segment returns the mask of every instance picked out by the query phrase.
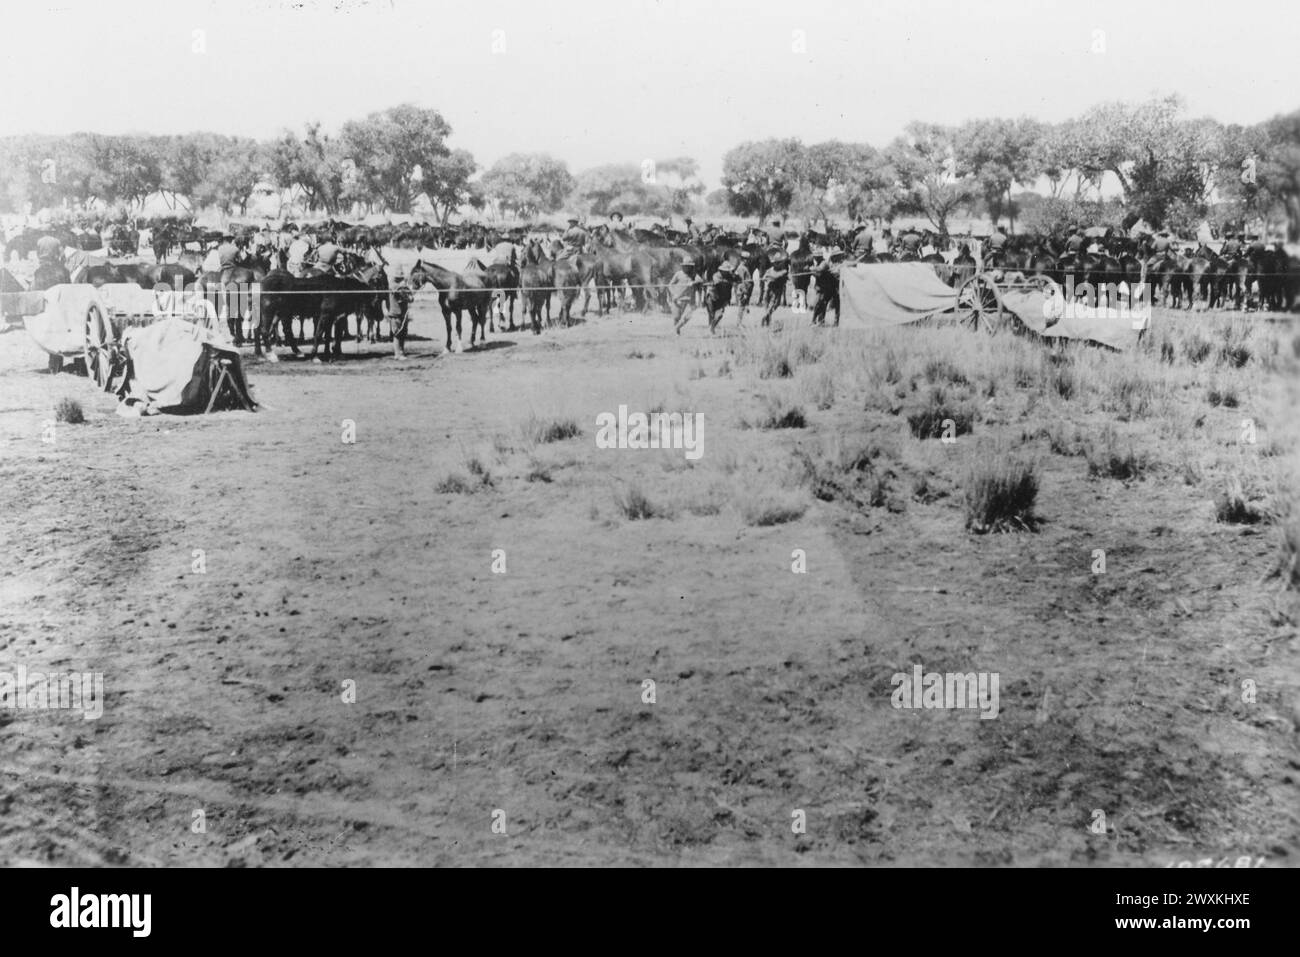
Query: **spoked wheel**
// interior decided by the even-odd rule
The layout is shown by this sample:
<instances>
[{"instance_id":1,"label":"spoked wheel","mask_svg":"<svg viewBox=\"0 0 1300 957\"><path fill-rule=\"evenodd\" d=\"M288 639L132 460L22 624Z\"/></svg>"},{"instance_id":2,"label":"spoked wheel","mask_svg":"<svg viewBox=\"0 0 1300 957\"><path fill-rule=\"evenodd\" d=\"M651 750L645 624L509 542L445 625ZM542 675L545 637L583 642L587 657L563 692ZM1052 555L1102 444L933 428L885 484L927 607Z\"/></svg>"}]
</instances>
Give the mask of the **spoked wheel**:
<instances>
[{"instance_id":1,"label":"spoked wheel","mask_svg":"<svg viewBox=\"0 0 1300 957\"><path fill-rule=\"evenodd\" d=\"M968 280L958 291L959 321L976 331L981 330L991 334L999 330L1004 322L1004 307L995 282L983 274L977 274Z\"/></svg>"},{"instance_id":2,"label":"spoked wheel","mask_svg":"<svg viewBox=\"0 0 1300 957\"><path fill-rule=\"evenodd\" d=\"M100 306L92 303L87 309L85 320L85 346L84 359L87 375L103 390L108 390L112 367L112 330Z\"/></svg>"}]
</instances>

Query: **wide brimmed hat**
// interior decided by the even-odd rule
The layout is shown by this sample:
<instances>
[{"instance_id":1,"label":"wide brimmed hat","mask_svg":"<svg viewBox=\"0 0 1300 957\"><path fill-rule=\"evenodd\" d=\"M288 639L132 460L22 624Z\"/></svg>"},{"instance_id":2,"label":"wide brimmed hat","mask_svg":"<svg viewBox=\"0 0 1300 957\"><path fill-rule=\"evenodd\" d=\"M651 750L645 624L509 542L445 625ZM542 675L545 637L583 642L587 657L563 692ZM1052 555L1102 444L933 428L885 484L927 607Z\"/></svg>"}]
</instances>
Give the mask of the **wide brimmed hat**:
<instances>
[{"instance_id":1,"label":"wide brimmed hat","mask_svg":"<svg viewBox=\"0 0 1300 957\"><path fill-rule=\"evenodd\" d=\"M680 266L692 266L695 264L693 258L687 257L681 261Z\"/></svg>"}]
</instances>

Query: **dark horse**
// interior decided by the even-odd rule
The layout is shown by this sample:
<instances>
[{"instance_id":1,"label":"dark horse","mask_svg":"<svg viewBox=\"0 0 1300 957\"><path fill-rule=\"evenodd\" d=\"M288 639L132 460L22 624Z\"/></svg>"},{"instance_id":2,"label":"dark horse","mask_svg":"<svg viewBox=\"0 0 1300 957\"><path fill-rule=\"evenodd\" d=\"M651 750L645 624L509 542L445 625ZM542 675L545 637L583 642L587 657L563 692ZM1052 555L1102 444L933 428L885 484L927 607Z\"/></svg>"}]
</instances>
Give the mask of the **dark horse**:
<instances>
[{"instance_id":1,"label":"dark horse","mask_svg":"<svg viewBox=\"0 0 1300 957\"><path fill-rule=\"evenodd\" d=\"M326 359L342 356L342 341L348 315L357 315L358 319L377 307L379 294L374 287L352 276L341 277L325 274L297 277L283 270L273 270L261 280L257 306L259 317L254 333L255 355L261 355L264 343L270 361L277 361L272 346L272 335L276 321L280 321L285 341L295 355L300 354L289 322L294 318L313 320L314 332L311 358L315 359L323 341ZM334 341L332 351L329 342L332 332Z\"/></svg>"},{"instance_id":2,"label":"dark horse","mask_svg":"<svg viewBox=\"0 0 1300 957\"><path fill-rule=\"evenodd\" d=\"M269 262L262 260L250 260L229 270L224 282L222 272L202 272L195 281L196 292L208 299L219 314L226 316L231 337L236 345L243 345L243 319L251 317L254 287L270 273Z\"/></svg>"},{"instance_id":3,"label":"dark horse","mask_svg":"<svg viewBox=\"0 0 1300 957\"><path fill-rule=\"evenodd\" d=\"M418 260L408 275L412 289L417 290L430 283L439 290L439 301L446 327L446 351L452 351L452 318L455 317L457 341L462 339L462 310L469 309L471 322L471 348L475 342L476 335L480 338L485 337L485 323L494 292L482 275L474 273L463 275L432 263Z\"/></svg>"}]
</instances>

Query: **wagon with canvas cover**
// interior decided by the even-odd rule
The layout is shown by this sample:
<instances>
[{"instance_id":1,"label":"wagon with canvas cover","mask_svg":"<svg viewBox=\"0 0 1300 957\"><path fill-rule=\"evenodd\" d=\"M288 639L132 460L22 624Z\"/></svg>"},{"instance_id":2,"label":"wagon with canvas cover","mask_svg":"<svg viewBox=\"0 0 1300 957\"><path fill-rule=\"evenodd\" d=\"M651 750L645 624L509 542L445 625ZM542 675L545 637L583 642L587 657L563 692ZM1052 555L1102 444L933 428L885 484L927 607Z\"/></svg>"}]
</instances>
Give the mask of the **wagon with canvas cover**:
<instances>
[{"instance_id":1,"label":"wagon with canvas cover","mask_svg":"<svg viewBox=\"0 0 1300 957\"><path fill-rule=\"evenodd\" d=\"M940 279L931 263L850 264L841 271L841 327L861 328L920 323L958 323L993 334L1005 330L1032 335L1050 341L1083 341L1121 351L1135 345L1149 323L1149 307L1109 304L1109 309L1067 302L1060 284L1045 276L1007 277L988 271L976 273L954 289Z\"/></svg>"},{"instance_id":2,"label":"wagon with canvas cover","mask_svg":"<svg viewBox=\"0 0 1300 957\"><path fill-rule=\"evenodd\" d=\"M88 377L103 390L117 394L125 403L177 412L210 411L223 402L252 410L255 406L243 378L238 350L225 338L212 305L202 298L167 289L147 290L135 284L60 284L40 292L24 293L22 323L37 344L50 355L50 370L57 371L67 360L79 361Z\"/></svg>"}]
</instances>

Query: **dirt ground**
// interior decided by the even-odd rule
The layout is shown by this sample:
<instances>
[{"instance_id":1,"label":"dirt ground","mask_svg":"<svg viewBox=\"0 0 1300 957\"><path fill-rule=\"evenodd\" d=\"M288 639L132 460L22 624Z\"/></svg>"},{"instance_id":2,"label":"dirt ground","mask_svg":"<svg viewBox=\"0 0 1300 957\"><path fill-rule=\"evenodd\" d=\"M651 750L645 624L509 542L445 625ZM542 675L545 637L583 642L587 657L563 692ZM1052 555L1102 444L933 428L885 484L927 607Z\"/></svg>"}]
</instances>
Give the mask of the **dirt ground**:
<instances>
[{"instance_id":1,"label":"dirt ground","mask_svg":"<svg viewBox=\"0 0 1300 957\"><path fill-rule=\"evenodd\" d=\"M924 445L860 404L843 380L829 409L809 406L807 428L747 428L768 386L723 338L710 340L701 311L678 339L665 315L607 317L542 334L495 334L481 350L443 354L441 320L417 304L412 360L394 363L389 345L347 345L338 364L245 362L260 412L126 419L82 376L46 374L43 356L23 331L0 335L0 539L0 667L104 673L104 716L92 722L66 712L0 711L0 850L11 863L148 865L1163 865L1212 857L1293 867L1300 852L1300 635L1295 604L1268 575L1278 559L1276 526L1218 523L1209 486L1185 483L1172 463L1131 482L1090 478L1081 458L1054 454L1030 435L1041 461L1037 532L977 535L964 530L958 480L974 442ZM893 491L879 508L808 497L800 518L767 526L746 520L743 500L829 436L868 425L932 464L935 495ZM703 411L705 454L596 448L595 416L622 406ZM1000 674L1000 714L892 708L892 674L924 670ZM1296 396L1280 371L1243 370L1244 402L1275 423L1293 422ZM1022 435L1038 422L1009 388L990 400L980 430ZM675 517L631 521L617 503L630 487L685 504ZM1196 435L1225 446L1243 409L1206 408ZM530 421L575 420L579 435L538 445L523 435ZM88 421L42 433L62 397L80 400ZM1076 420L1087 429L1114 417L1090 406ZM806 574L791 573L794 550L806 554ZM1242 680L1256 681L1257 701L1243 702ZM1094 574L1094 549L1106 550L1106 573ZM442 484L452 474L468 478L468 492ZM947 331L959 349L975 332ZM1295 324L1278 329L1288 351Z\"/></svg>"}]
</instances>

